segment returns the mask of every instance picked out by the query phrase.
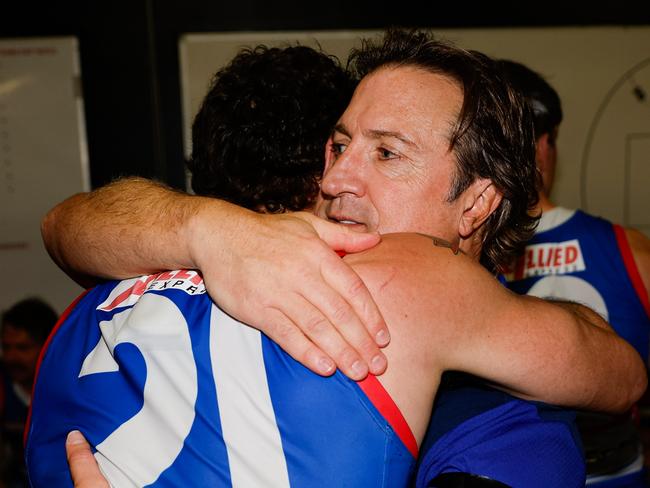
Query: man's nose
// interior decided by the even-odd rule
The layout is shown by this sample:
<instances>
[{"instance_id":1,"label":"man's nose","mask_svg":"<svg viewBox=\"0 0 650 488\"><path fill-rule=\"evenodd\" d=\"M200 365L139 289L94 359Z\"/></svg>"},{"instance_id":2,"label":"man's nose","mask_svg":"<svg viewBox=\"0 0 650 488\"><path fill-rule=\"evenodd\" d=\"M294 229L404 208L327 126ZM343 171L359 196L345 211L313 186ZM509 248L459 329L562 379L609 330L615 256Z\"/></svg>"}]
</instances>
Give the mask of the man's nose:
<instances>
[{"instance_id":1,"label":"man's nose","mask_svg":"<svg viewBox=\"0 0 650 488\"><path fill-rule=\"evenodd\" d=\"M321 189L324 195L335 197L344 194L352 194L356 196L361 196L365 193L364 174L367 169L362 156L357 149L349 147L334 160L328 162L321 183Z\"/></svg>"}]
</instances>

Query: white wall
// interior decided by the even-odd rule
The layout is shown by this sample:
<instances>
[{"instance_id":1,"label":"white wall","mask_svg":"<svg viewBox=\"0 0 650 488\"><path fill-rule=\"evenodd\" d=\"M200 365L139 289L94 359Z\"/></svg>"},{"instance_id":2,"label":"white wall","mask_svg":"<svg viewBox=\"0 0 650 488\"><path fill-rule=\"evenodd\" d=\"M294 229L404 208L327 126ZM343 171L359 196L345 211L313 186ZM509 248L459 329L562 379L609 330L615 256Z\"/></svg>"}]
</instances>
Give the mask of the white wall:
<instances>
[{"instance_id":1,"label":"white wall","mask_svg":"<svg viewBox=\"0 0 650 488\"><path fill-rule=\"evenodd\" d=\"M81 289L64 275L50 259L43 247L40 235L40 220L47 210L71 194L89 189L89 183L86 144L79 74L77 41L73 38L37 38L0 41L0 276L0 310L4 310L17 301L28 296L37 295L46 300L60 312L78 295Z\"/></svg>"}]
</instances>

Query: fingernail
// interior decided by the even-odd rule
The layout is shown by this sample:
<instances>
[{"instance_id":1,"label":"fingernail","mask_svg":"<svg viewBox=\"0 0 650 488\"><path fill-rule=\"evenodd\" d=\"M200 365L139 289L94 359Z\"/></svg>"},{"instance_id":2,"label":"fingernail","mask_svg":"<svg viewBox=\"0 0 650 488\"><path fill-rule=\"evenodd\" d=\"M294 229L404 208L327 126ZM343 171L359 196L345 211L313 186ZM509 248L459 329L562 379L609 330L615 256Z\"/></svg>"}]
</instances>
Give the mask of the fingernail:
<instances>
[{"instance_id":1,"label":"fingernail","mask_svg":"<svg viewBox=\"0 0 650 488\"><path fill-rule=\"evenodd\" d=\"M377 355L372 358L371 363L371 367L373 371L377 371L378 372L383 370L385 365L386 365L386 360L384 356L382 355Z\"/></svg>"},{"instance_id":2,"label":"fingernail","mask_svg":"<svg viewBox=\"0 0 650 488\"><path fill-rule=\"evenodd\" d=\"M362 361L358 360L351 365L351 369L353 373L356 377L362 378L366 376L368 372L366 365Z\"/></svg>"},{"instance_id":3,"label":"fingernail","mask_svg":"<svg viewBox=\"0 0 650 488\"><path fill-rule=\"evenodd\" d=\"M334 368L334 363L330 360L326 358L320 358L318 362L318 369L321 373L322 374L329 374L333 372Z\"/></svg>"},{"instance_id":4,"label":"fingernail","mask_svg":"<svg viewBox=\"0 0 650 488\"><path fill-rule=\"evenodd\" d=\"M80 444L84 442L84 439L81 433L77 430L72 430L67 436L66 440L66 444L71 445L75 445Z\"/></svg>"},{"instance_id":5,"label":"fingernail","mask_svg":"<svg viewBox=\"0 0 650 488\"><path fill-rule=\"evenodd\" d=\"M381 329L376 335L376 343L380 346L384 346L388 344L390 340L390 336L387 330L385 329Z\"/></svg>"}]
</instances>

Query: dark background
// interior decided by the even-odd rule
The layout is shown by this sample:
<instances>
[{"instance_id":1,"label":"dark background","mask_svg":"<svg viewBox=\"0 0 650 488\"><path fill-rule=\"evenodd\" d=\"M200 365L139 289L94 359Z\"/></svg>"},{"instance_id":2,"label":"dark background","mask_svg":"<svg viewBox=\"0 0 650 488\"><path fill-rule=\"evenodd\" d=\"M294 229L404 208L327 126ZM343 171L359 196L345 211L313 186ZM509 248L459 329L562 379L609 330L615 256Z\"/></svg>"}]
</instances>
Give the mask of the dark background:
<instances>
[{"instance_id":1,"label":"dark background","mask_svg":"<svg viewBox=\"0 0 650 488\"><path fill-rule=\"evenodd\" d=\"M305 30L378 29L392 25L439 28L619 25L650 25L650 1L637 2L625 1L596 3L546 2L535 4L525 1L441 2L401 0L392 2L368 1L289 2L262 0L236 0L228 2L201 0L168 1L158 0L88 0L84 2L24 3L0 7L0 37L72 35L79 37L92 186L97 187L120 175L138 175L157 178L177 187L184 186L178 48L178 37L185 32Z\"/></svg>"}]
</instances>

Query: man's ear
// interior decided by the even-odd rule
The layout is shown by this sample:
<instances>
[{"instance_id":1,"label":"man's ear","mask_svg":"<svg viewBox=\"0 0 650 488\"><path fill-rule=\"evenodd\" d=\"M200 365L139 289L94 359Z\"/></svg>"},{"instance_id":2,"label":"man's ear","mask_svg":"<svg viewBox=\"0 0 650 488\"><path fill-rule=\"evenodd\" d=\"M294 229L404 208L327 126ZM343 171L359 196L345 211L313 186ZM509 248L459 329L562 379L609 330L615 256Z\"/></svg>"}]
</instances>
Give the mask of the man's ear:
<instances>
[{"instance_id":1,"label":"man's ear","mask_svg":"<svg viewBox=\"0 0 650 488\"><path fill-rule=\"evenodd\" d=\"M497 208L501 202L503 195L489 179L477 179L463 194L460 198L463 199L463 212L459 227L460 236L465 239L472 235L488 218Z\"/></svg>"}]
</instances>

